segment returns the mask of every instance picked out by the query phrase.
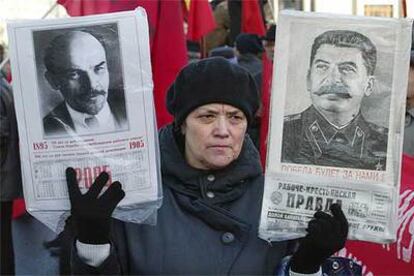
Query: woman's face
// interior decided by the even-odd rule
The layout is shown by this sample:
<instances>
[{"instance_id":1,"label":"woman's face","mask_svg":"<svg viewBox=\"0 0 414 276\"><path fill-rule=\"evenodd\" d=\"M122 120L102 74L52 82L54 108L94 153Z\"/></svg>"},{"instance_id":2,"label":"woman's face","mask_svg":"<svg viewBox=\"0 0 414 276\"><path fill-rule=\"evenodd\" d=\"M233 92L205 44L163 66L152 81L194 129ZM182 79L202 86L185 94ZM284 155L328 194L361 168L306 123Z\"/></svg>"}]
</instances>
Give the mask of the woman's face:
<instances>
[{"instance_id":1,"label":"woman's face","mask_svg":"<svg viewBox=\"0 0 414 276\"><path fill-rule=\"evenodd\" d=\"M185 157L187 161L192 167L206 170L223 168L227 166L239 156L243 143L247 127L247 121L246 117L242 111L230 105L224 104L208 104L199 107L192 111L187 117L182 126L182 132L185 136Z\"/></svg>"}]
</instances>

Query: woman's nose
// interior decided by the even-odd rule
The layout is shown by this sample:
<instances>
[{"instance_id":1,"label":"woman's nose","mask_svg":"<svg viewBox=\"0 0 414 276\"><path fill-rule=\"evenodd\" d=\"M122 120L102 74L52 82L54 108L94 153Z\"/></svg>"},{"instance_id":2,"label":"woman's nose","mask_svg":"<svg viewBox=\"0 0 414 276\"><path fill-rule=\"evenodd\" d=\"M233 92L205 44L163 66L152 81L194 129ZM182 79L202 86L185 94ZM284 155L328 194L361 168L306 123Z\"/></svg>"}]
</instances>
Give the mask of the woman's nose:
<instances>
[{"instance_id":1,"label":"woman's nose","mask_svg":"<svg viewBox=\"0 0 414 276\"><path fill-rule=\"evenodd\" d=\"M229 123L227 118L223 116L219 116L217 119L215 127L215 133L213 134L223 137L225 137L229 135Z\"/></svg>"}]
</instances>

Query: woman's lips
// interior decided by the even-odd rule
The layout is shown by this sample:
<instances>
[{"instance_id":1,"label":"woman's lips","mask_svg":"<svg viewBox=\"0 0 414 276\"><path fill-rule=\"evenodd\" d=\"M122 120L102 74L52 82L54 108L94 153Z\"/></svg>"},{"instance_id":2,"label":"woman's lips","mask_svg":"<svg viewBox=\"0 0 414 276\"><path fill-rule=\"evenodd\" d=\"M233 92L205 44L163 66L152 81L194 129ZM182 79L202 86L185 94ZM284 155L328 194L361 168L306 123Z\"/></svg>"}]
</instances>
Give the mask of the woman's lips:
<instances>
[{"instance_id":1,"label":"woman's lips","mask_svg":"<svg viewBox=\"0 0 414 276\"><path fill-rule=\"evenodd\" d=\"M230 149L231 151L231 146L227 145L210 145L209 147L208 145L208 150L210 150L216 153L217 154L228 152Z\"/></svg>"}]
</instances>

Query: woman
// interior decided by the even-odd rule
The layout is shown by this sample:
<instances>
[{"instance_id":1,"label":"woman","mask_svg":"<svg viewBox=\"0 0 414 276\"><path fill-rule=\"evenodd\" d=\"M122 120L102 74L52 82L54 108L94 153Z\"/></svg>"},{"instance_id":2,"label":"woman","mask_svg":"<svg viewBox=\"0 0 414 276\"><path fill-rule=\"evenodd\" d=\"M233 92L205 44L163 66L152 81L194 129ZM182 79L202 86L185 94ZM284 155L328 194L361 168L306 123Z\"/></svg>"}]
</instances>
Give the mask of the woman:
<instances>
[{"instance_id":1,"label":"woman","mask_svg":"<svg viewBox=\"0 0 414 276\"><path fill-rule=\"evenodd\" d=\"M258 153L250 139L246 134L246 130L259 106L259 100L254 80L243 68L217 57L190 64L182 70L168 92L167 101L168 110L175 118L174 123L160 130L159 138L162 163L163 187L163 204L158 213L157 226L152 226L114 221L111 235L109 229L111 213L124 194L118 182L113 183L103 195L96 198L109 177L104 173L99 176L87 194L81 195L77 186L74 169L67 169L68 186L72 208L72 214L78 229L76 245L72 253L73 273L149 274L272 274L283 257L291 253L291 242L269 243L257 237L264 182ZM291 263L291 270L301 273L317 272L321 263L333 253L343 247L347 233L347 222L338 206L333 207L333 216L319 212L309 227L310 234L302 242Z\"/></svg>"}]
</instances>

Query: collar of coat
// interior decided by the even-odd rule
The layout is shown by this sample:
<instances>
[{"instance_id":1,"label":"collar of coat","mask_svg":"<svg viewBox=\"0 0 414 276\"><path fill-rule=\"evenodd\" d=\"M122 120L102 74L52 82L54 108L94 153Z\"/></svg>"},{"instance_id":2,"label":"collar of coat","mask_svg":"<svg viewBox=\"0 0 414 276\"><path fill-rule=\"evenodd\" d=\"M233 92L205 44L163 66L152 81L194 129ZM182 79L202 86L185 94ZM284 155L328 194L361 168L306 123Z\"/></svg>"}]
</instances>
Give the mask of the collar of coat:
<instances>
[{"instance_id":1,"label":"collar of coat","mask_svg":"<svg viewBox=\"0 0 414 276\"><path fill-rule=\"evenodd\" d=\"M326 119L314 106L310 106L307 110L304 111L302 117L304 118L303 122L303 126L307 128L311 131L316 126L321 132L327 144L331 142L335 136L339 134L344 136L350 144L355 140L355 137L363 137L370 134L373 128L377 132L383 133L387 131L385 128L368 123L360 112L345 126L341 128L337 128Z\"/></svg>"},{"instance_id":2,"label":"collar of coat","mask_svg":"<svg viewBox=\"0 0 414 276\"><path fill-rule=\"evenodd\" d=\"M235 200L243 194L246 186L250 181L248 180L262 175L262 168L260 163L259 154L247 134L239 158L223 169L219 170L212 170L208 171L204 170L196 169L188 165L176 142L172 125L169 125L160 130L159 136L160 140L161 162L161 167L163 176L164 184L176 191L190 196L194 198L201 198L204 190L207 188L215 194L214 199L209 201L213 204ZM208 181L209 176L214 175L214 181Z\"/></svg>"}]
</instances>

